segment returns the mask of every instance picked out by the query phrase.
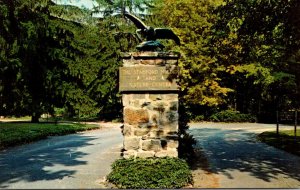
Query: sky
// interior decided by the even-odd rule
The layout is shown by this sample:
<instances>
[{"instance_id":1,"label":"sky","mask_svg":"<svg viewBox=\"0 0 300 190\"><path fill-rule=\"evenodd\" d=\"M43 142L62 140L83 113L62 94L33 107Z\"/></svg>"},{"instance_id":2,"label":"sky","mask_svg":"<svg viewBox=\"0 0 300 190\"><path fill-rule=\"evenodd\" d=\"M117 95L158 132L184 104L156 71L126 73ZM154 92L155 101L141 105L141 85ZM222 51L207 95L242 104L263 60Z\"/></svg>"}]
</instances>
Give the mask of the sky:
<instances>
[{"instance_id":1,"label":"sky","mask_svg":"<svg viewBox=\"0 0 300 190\"><path fill-rule=\"evenodd\" d=\"M92 9L94 5L95 6L99 5L95 2L96 1L91 0L51 0L57 4L64 4L77 6L81 8L83 7L85 8Z\"/></svg>"}]
</instances>

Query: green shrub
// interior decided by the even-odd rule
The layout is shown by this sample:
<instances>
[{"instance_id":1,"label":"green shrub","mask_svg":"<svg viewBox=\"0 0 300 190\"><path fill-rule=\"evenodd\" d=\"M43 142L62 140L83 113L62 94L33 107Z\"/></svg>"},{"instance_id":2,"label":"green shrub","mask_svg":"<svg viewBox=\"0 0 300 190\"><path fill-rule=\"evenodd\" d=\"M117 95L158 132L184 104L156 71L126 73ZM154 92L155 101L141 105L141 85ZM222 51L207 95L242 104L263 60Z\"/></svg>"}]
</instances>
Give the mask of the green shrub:
<instances>
[{"instance_id":1,"label":"green shrub","mask_svg":"<svg viewBox=\"0 0 300 190\"><path fill-rule=\"evenodd\" d=\"M192 182L192 176L188 164L183 160L176 158L170 158L153 158L143 159L139 158L135 159L121 159L114 162L112 166L112 171L107 177L108 181L114 184L119 188L129 188L133 189L150 188L180 188Z\"/></svg>"},{"instance_id":2,"label":"green shrub","mask_svg":"<svg viewBox=\"0 0 300 190\"><path fill-rule=\"evenodd\" d=\"M226 110L214 114L209 117L210 122L211 121L218 122L255 122L256 120L255 116L253 116L249 114L243 114L238 111L230 110Z\"/></svg>"},{"instance_id":3,"label":"green shrub","mask_svg":"<svg viewBox=\"0 0 300 190\"><path fill-rule=\"evenodd\" d=\"M195 122L199 122L204 121L205 118L204 115L198 115L196 116L191 120Z\"/></svg>"},{"instance_id":4,"label":"green shrub","mask_svg":"<svg viewBox=\"0 0 300 190\"><path fill-rule=\"evenodd\" d=\"M190 164L192 163L195 157L195 150L194 146L196 145L196 141L192 134L187 133L183 133L179 139L179 144L178 151L180 158L185 160Z\"/></svg>"}]
</instances>

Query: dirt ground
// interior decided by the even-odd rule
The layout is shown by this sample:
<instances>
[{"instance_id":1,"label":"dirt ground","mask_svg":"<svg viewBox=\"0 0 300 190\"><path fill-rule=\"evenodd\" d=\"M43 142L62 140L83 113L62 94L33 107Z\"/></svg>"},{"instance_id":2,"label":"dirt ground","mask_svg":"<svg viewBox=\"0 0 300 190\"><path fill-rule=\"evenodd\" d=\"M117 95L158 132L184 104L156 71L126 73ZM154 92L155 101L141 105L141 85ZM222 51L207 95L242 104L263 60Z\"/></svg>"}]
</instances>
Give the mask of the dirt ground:
<instances>
[{"instance_id":1,"label":"dirt ground","mask_svg":"<svg viewBox=\"0 0 300 190\"><path fill-rule=\"evenodd\" d=\"M196 156L195 161L192 166L192 174L194 182L194 184L186 188L219 188L219 181L216 175L211 172L208 161L204 154L201 150L197 149L199 150L194 151L196 152Z\"/></svg>"}]
</instances>

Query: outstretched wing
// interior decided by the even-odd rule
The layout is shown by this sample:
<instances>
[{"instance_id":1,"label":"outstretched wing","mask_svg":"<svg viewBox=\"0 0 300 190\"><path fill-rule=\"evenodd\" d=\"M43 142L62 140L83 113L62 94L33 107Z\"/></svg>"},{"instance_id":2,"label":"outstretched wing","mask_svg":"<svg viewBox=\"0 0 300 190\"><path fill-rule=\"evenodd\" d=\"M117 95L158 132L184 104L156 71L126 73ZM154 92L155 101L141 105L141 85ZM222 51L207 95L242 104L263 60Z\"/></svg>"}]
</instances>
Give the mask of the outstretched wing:
<instances>
[{"instance_id":1,"label":"outstretched wing","mask_svg":"<svg viewBox=\"0 0 300 190\"><path fill-rule=\"evenodd\" d=\"M124 13L124 15L128 18L135 24L137 28L142 29L143 29L143 30L147 28L147 26L143 23L144 22L140 20L140 19L133 15L129 13Z\"/></svg>"},{"instance_id":2,"label":"outstretched wing","mask_svg":"<svg viewBox=\"0 0 300 190\"><path fill-rule=\"evenodd\" d=\"M180 45L180 40L178 36L170 29L164 28L156 28L155 31L155 38L158 39L173 39L177 45Z\"/></svg>"}]
</instances>

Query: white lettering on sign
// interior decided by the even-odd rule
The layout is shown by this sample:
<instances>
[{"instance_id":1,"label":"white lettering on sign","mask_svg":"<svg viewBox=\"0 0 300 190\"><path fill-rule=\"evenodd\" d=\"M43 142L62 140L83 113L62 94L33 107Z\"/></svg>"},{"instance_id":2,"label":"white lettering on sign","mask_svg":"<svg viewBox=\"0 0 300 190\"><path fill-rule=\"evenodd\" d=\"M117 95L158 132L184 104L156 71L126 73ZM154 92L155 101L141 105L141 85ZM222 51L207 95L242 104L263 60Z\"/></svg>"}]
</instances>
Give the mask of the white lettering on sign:
<instances>
[{"instance_id":1,"label":"white lettering on sign","mask_svg":"<svg viewBox=\"0 0 300 190\"><path fill-rule=\"evenodd\" d=\"M175 80L171 81L168 80L169 73L166 69L165 67L157 67L159 66L151 67L146 67L141 66L139 67L121 67L120 70L120 91L133 91L154 90L178 90L177 87Z\"/></svg>"}]
</instances>

